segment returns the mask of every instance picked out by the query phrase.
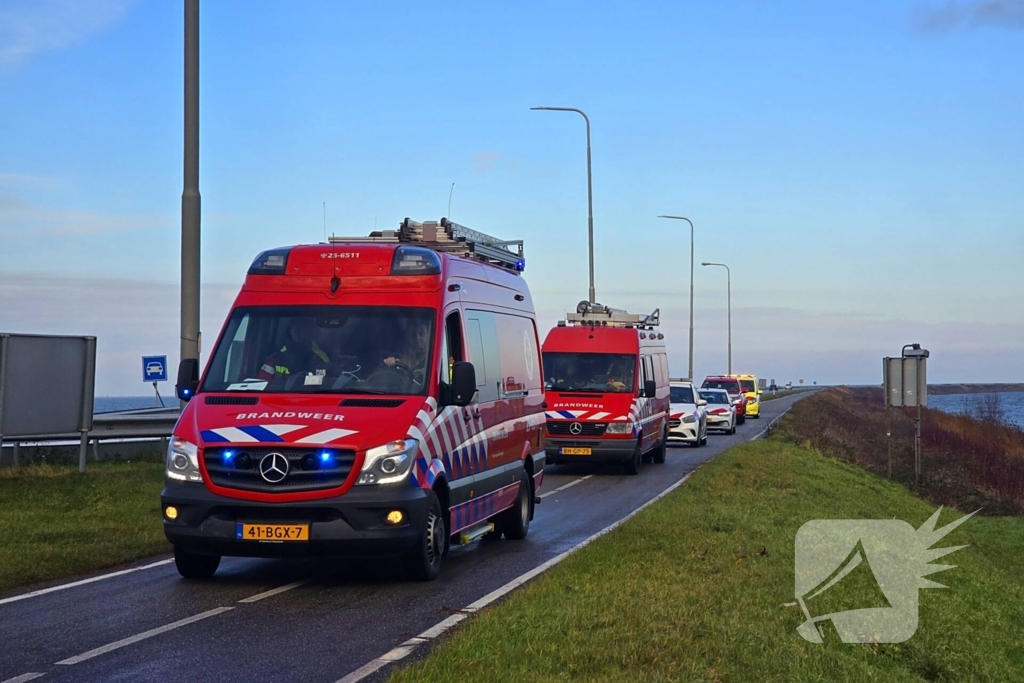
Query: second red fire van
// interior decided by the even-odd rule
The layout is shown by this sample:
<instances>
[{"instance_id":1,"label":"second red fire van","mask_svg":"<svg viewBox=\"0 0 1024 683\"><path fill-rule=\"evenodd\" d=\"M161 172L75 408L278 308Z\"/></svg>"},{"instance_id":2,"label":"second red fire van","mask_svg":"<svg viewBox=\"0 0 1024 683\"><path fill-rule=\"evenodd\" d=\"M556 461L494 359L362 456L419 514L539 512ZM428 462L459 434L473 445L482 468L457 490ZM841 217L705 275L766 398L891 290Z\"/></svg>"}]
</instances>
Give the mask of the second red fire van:
<instances>
[{"instance_id":1,"label":"second red fire van","mask_svg":"<svg viewBox=\"0 0 1024 683\"><path fill-rule=\"evenodd\" d=\"M548 333L542 348L547 390L547 454L549 463L594 461L623 463L627 474L637 474L642 461L665 463L668 416L670 401L669 374L664 335L654 329L659 323L658 310L649 315L637 315L581 301L576 314L571 314Z\"/></svg>"},{"instance_id":2,"label":"second red fire van","mask_svg":"<svg viewBox=\"0 0 1024 683\"><path fill-rule=\"evenodd\" d=\"M348 555L402 558L408 571L419 579L434 579L451 542L468 542L487 534L521 540L528 531L545 464L543 379L532 299L523 278L522 243L503 242L447 221L418 223L406 219L398 230L262 252L253 263L200 380L197 358L181 361L176 392L188 402L175 427L166 461L166 483L161 497L165 534L173 546L178 571L185 577L211 576L224 556L268 556Z\"/></svg>"}]
</instances>

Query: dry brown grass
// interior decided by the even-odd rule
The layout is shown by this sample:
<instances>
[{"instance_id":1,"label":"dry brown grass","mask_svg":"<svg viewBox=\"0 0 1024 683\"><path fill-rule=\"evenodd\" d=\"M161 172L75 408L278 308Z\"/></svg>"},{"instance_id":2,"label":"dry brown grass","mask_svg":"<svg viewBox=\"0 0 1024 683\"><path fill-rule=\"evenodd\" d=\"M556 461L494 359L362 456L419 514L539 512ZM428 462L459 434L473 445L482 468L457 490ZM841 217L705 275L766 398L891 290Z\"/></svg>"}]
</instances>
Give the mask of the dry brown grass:
<instances>
[{"instance_id":1,"label":"dry brown grass","mask_svg":"<svg viewBox=\"0 0 1024 683\"><path fill-rule=\"evenodd\" d=\"M980 509L985 515L1014 515L1024 513L1024 431L1014 426L926 409L922 409L922 479L914 485L913 469L914 409L891 409L891 440L886 437L888 421L880 389L838 387L819 392L797 403L780 425L779 431L795 442L812 447L826 454L888 476L891 447L892 477L932 502L968 510Z\"/></svg>"}]
</instances>

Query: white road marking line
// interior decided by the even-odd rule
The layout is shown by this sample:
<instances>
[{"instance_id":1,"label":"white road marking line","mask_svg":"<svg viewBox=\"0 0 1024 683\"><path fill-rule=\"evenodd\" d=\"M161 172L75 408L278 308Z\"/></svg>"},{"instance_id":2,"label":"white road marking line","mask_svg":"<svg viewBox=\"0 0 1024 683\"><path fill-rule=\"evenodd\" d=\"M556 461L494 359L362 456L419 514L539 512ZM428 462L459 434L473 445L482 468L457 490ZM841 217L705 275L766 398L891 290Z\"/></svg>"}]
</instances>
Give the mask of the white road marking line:
<instances>
[{"instance_id":1,"label":"white road marking line","mask_svg":"<svg viewBox=\"0 0 1024 683\"><path fill-rule=\"evenodd\" d=\"M140 633L61 661L56 662L57 665L73 665L135 643L199 621L235 609L234 607L219 607L151 630Z\"/></svg>"},{"instance_id":2,"label":"white road marking line","mask_svg":"<svg viewBox=\"0 0 1024 683\"><path fill-rule=\"evenodd\" d=\"M788 408L774 418L768 423L762 431L750 439L751 441L755 441L763 437L791 408Z\"/></svg>"},{"instance_id":3,"label":"white road marking line","mask_svg":"<svg viewBox=\"0 0 1024 683\"><path fill-rule=\"evenodd\" d=\"M571 481L566 484L551 491L542 494L537 498L540 500L571 487L594 476L595 475L591 474Z\"/></svg>"},{"instance_id":4,"label":"white road marking line","mask_svg":"<svg viewBox=\"0 0 1024 683\"><path fill-rule=\"evenodd\" d=\"M275 588L249 597L238 601L240 603L254 603L259 601L279 594L301 586L313 580L312 577Z\"/></svg>"},{"instance_id":5,"label":"white road marking line","mask_svg":"<svg viewBox=\"0 0 1024 683\"><path fill-rule=\"evenodd\" d=\"M580 549L612 531L686 482L696 469L695 469L660 493L625 516L580 542L571 548L516 578L467 606L463 611L452 615L415 637L408 640L381 656L371 661L340 679L335 683L356 683L375 673L384 667L401 660L411 653L420 645L438 637L465 619L472 613L476 612L561 562ZM579 479L568 484L579 483Z\"/></svg>"},{"instance_id":6,"label":"white road marking line","mask_svg":"<svg viewBox=\"0 0 1024 683\"><path fill-rule=\"evenodd\" d=\"M1 683L26 683L33 680L37 679L45 675L44 673L26 673L16 677L8 679Z\"/></svg>"},{"instance_id":7,"label":"white road marking line","mask_svg":"<svg viewBox=\"0 0 1024 683\"><path fill-rule=\"evenodd\" d=\"M74 582L51 587L4 599L0 599L0 605L14 602L88 584L99 581L140 571L170 564L174 560L168 559L146 565L129 569L122 570Z\"/></svg>"}]
</instances>

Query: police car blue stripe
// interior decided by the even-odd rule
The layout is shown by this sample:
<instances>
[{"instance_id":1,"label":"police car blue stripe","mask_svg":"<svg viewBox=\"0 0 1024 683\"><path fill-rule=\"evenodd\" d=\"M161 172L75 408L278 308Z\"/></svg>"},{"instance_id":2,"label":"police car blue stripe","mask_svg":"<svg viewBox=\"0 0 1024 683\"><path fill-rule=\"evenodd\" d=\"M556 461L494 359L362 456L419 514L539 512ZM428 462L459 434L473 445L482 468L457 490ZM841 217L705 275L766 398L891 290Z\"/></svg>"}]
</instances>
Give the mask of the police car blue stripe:
<instances>
[{"instance_id":1,"label":"police car blue stripe","mask_svg":"<svg viewBox=\"0 0 1024 683\"><path fill-rule=\"evenodd\" d=\"M271 442L283 442L284 438L261 426L255 425L251 426L245 426L239 427L239 429L260 442L268 443Z\"/></svg>"}]
</instances>

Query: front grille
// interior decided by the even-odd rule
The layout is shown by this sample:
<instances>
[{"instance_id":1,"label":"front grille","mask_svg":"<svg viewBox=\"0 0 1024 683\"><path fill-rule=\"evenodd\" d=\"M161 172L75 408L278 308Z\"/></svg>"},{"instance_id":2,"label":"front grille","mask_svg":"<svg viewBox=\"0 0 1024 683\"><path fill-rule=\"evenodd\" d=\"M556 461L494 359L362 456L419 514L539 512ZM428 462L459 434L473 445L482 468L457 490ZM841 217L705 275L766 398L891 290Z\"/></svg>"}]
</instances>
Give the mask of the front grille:
<instances>
[{"instance_id":1,"label":"front grille","mask_svg":"<svg viewBox=\"0 0 1024 683\"><path fill-rule=\"evenodd\" d=\"M259 398L254 396L207 396L205 399L205 404L210 405L254 405L259 402Z\"/></svg>"},{"instance_id":2,"label":"front grille","mask_svg":"<svg viewBox=\"0 0 1024 683\"><path fill-rule=\"evenodd\" d=\"M355 451L326 448L246 448L216 447L205 449L203 455L205 466L212 482L216 485L235 489L268 493L290 493L334 488L342 485L350 475L355 459ZM262 459L270 453L278 453L288 458L288 475L279 483L269 483L260 475L259 466ZM325 454L329 456L325 463L320 456ZM228 451L233 455L226 459Z\"/></svg>"},{"instance_id":3,"label":"front grille","mask_svg":"<svg viewBox=\"0 0 1024 683\"><path fill-rule=\"evenodd\" d=\"M669 422L669 427L672 428L676 428L680 427L681 423L681 420L677 419L670 419Z\"/></svg>"},{"instance_id":4,"label":"front grille","mask_svg":"<svg viewBox=\"0 0 1024 683\"><path fill-rule=\"evenodd\" d=\"M582 422L576 423L568 421L559 421L557 422L547 422L547 429L549 434L557 436L603 436L607 427L607 423ZM570 428L574 424L579 424L582 430L577 434L573 433Z\"/></svg>"}]
</instances>

